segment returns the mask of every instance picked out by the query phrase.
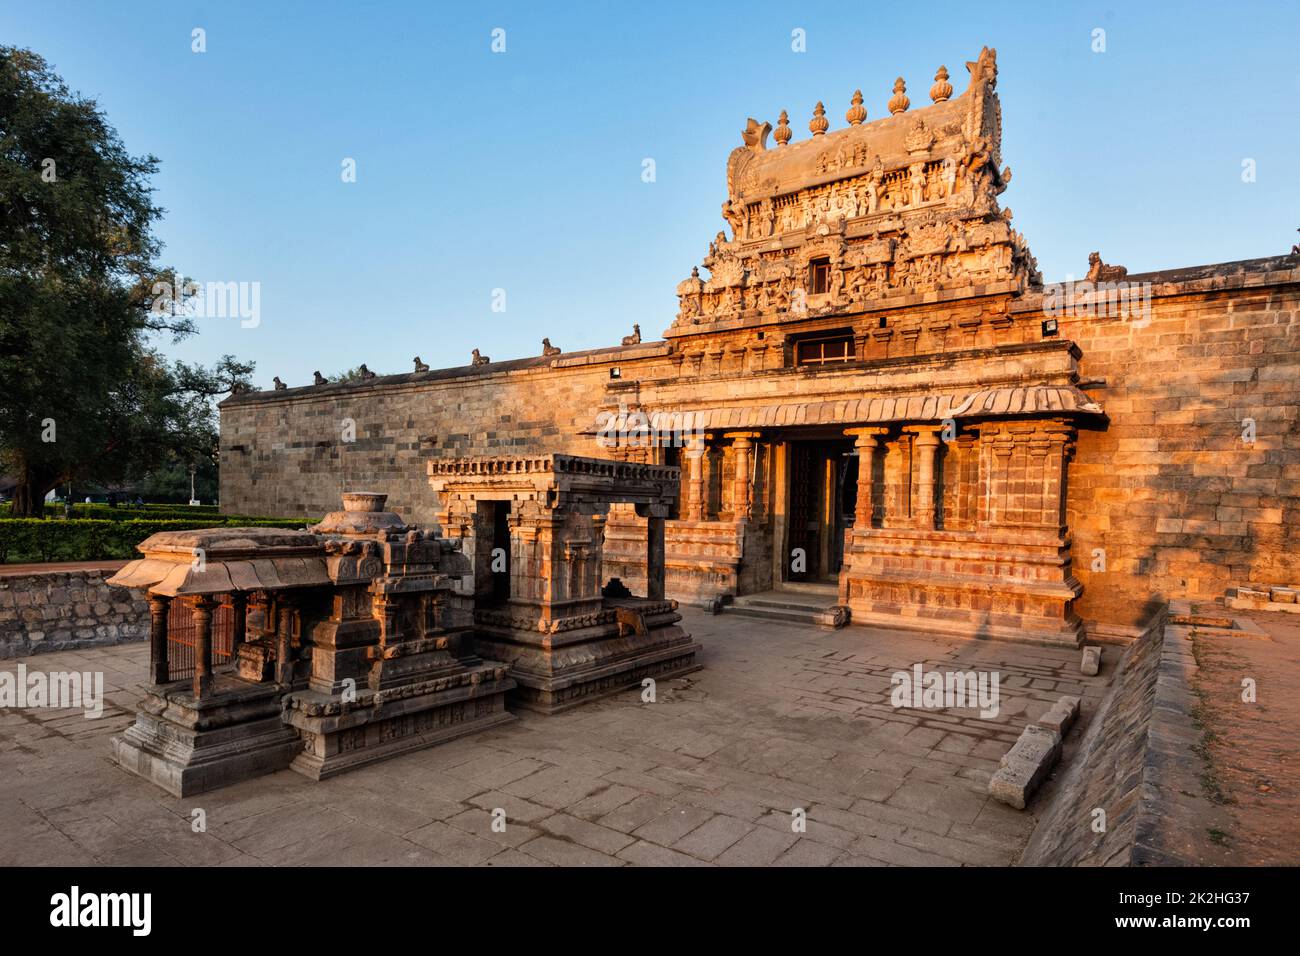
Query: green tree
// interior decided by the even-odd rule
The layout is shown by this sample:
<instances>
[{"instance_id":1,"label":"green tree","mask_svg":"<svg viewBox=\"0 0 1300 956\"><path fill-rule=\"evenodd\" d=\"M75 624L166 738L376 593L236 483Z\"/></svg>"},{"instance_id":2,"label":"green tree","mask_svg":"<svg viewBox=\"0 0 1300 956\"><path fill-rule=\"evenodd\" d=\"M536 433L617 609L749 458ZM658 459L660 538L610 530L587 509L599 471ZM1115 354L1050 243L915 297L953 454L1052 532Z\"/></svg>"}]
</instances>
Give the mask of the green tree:
<instances>
[{"instance_id":1,"label":"green tree","mask_svg":"<svg viewBox=\"0 0 1300 956\"><path fill-rule=\"evenodd\" d=\"M156 337L171 335L173 342L197 331L182 307L183 296L171 294L172 274L157 262L161 246L151 230L164 211L153 203L149 179L159 166L155 156L131 157L96 103L71 92L40 56L27 50L0 46L0 471L16 478L14 514L40 516L45 493L69 481L117 482L146 473L175 457L191 462L211 455L215 397L247 383L252 367L226 355L211 368L167 360L152 344Z\"/></svg>"}]
</instances>

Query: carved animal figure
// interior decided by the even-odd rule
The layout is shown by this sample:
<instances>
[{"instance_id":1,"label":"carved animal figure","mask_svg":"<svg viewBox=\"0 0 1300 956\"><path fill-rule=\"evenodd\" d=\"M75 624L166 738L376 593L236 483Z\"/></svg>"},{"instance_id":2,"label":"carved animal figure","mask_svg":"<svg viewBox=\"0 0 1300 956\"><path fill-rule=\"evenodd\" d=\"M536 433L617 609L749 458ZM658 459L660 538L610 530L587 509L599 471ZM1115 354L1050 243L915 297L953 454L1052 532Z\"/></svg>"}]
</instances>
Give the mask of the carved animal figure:
<instances>
[{"instance_id":1,"label":"carved animal figure","mask_svg":"<svg viewBox=\"0 0 1300 956\"><path fill-rule=\"evenodd\" d=\"M275 390L283 390L287 388L286 384L282 382L278 376L275 376L273 380Z\"/></svg>"},{"instance_id":2,"label":"carved animal figure","mask_svg":"<svg viewBox=\"0 0 1300 956\"><path fill-rule=\"evenodd\" d=\"M376 378L376 373L369 370L366 364L362 363L359 367L358 372L361 380L370 380Z\"/></svg>"},{"instance_id":3,"label":"carved animal figure","mask_svg":"<svg viewBox=\"0 0 1300 956\"><path fill-rule=\"evenodd\" d=\"M1300 244L1296 244L1292 246L1291 255L1300 255ZM1300 229L1297 229L1297 232L1300 232Z\"/></svg>"},{"instance_id":4,"label":"carved animal figure","mask_svg":"<svg viewBox=\"0 0 1300 956\"><path fill-rule=\"evenodd\" d=\"M548 337L544 337L542 341L543 349L543 356L551 356L560 354L561 350L560 348L552 345Z\"/></svg>"},{"instance_id":5,"label":"carved animal figure","mask_svg":"<svg viewBox=\"0 0 1300 956\"><path fill-rule=\"evenodd\" d=\"M633 334L622 338L622 345L627 346L639 344L641 341L641 336L639 326L639 324L634 324L633 330L634 328Z\"/></svg>"},{"instance_id":6,"label":"carved animal figure","mask_svg":"<svg viewBox=\"0 0 1300 956\"><path fill-rule=\"evenodd\" d=\"M429 366L421 360L421 359L418 355L414 357L414 364L415 372L420 373L429 372Z\"/></svg>"},{"instance_id":7,"label":"carved animal figure","mask_svg":"<svg viewBox=\"0 0 1300 956\"><path fill-rule=\"evenodd\" d=\"M472 350L472 366L479 366L487 364L491 361L490 357L481 355L479 349L476 348Z\"/></svg>"},{"instance_id":8,"label":"carved animal figure","mask_svg":"<svg viewBox=\"0 0 1300 956\"><path fill-rule=\"evenodd\" d=\"M615 613L620 637L632 635L642 636L646 634L647 630L640 612L629 608L617 607Z\"/></svg>"},{"instance_id":9,"label":"carved animal figure","mask_svg":"<svg viewBox=\"0 0 1300 956\"><path fill-rule=\"evenodd\" d=\"M321 386L327 384L328 381L318 370L314 372L314 386Z\"/></svg>"},{"instance_id":10,"label":"carved animal figure","mask_svg":"<svg viewBox=\"0 0 1300 956\"><path fill-rule=\"evenodd\" d=\"M1089 270L1086 277L1086 281L1094 283L1101 281L1122 281L1127 275L1126 267L1115 265L1107 265L1102 261L1098 252L1094 251L1089 256Z\"/></svg>"}]
</instances>

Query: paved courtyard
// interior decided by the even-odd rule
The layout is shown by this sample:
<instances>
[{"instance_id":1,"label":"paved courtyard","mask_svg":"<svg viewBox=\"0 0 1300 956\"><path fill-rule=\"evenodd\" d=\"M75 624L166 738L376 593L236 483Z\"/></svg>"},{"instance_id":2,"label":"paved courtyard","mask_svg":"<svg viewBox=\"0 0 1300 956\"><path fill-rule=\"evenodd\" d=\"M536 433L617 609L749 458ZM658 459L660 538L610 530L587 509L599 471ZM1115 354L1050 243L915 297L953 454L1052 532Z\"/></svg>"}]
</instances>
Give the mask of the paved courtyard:
<instances>
[{"instance_id":1,"label":"paved courtyard","mask_svg":"<svg viewBox=\"0 0 1300 956\"><path fill-rule=\"evenodd\" d=\"M654 704L633 691L550 718L526 714L510 725L315 784L289 770L189 799L175 799L112 764L108 738L130 724L149 649L143 644L43 655L25 660L29 669L103 671L107 701L103 718L89 721L80 711L0 710L0 865L292 865L315 864L503 865L1003 865L1015 862L1034 825L1033 812L1017 812L986 797L987 780L1023 727L1064 694L1080 694L1085 727L1110 678L1118 652L1108 648L1101 677L1080 676L1077 651L998 642L975 642L863 628L832 631L687 610L685 624L704 646L701 672L659 685ZM890 676L920 663L928 670L990 670L1000 673L1000 713L983 720L975 710L896 710L890 703ZM792 832L797 809L806 811L806 833ZM207 829L194 833L194 810L202 809ZM494 810L504 810L506 826L493 828Z\"/></svg>"}]
</instances>

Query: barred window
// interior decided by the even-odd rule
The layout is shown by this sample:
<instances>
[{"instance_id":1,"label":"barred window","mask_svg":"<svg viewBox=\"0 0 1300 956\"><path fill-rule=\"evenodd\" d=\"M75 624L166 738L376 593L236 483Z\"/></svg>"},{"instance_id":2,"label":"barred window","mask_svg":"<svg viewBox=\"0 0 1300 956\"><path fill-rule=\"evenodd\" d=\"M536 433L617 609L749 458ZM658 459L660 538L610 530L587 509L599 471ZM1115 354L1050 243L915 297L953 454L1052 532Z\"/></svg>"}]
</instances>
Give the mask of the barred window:
<instances>
[{"instance_id":1,"label":"barred window","mask_svg":"<svg viewBox=\"0 0 1300 956\"><path fill-rule=\"evenodd\" d=\"M851 361L854 357L853 339L851 335L838 335L831 337L822 337L803 340L795 343L795 357L796 365L821 365Z\"/></svg>"}]
</instances>

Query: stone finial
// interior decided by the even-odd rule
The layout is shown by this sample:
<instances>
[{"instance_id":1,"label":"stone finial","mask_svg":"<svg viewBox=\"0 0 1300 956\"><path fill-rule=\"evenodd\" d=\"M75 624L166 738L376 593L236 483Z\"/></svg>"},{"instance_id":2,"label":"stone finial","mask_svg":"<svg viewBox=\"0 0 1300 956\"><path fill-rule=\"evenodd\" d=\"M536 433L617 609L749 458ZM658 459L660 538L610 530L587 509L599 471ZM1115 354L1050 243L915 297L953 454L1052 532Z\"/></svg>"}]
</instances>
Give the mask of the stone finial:
<instances>
[{"instance_id":1,"label":"stone finial","mask_svg":"<svg viewBox=\"0 0 1300 956\"><path fill-rule=\"evenodd\" d=\"M861 124L867 116L867 111L863 104L863 97L860 89L854 92L851 101L852 105L846 114L846 119L851 126L855 126Z\"/></svg>"},{"instance_id":2,"label":"stone finial","mask_svg":"<svg viewBox=\"0 0 1300 956\"><path fill-rule=\"evenodd\" d=\"M778 125L774 133L774 137L779 146L786 146L789 142L793 134L789 124L788 115L787 111L782 110L779 118Z\"/></svg>"},{"instance_id":3,"label":"stone finial","mask_svg":"<svg viewBox=\"0 0 1300 956\"><path fill-rule=\"evenodd\" d=\"M910 105L910 100L906 94L906 87L904 79L901 76L896 79L893 89L894 94L888 102L888 108L891 114L897 114L906 111Z\"/></svg>"},{"instance_id":4,"label":"stone finial","mask_svg":"<svg viewBox=\"0 0 1300 956\"><path fill-rule=\"evenodd\" d=\"M949 81L949 74L945 66L941 65L935 76L935 81L930 90L930 97L934 103L941 103L951 98L953 91L952 85Z\"/></svg>"},{"instance_id":5,"label":"stone finial","mask_svg":"<svg viewBox=\"0 0 1300 956\"><path fill-rule=\"evenodd\" d=\"M813 136L820 136L825 134L829 126L829 122L825 117L825 110L822 102L818 101L814 109L814 115L809 124L809 128Z\"/></svg>"}]
</instances>

